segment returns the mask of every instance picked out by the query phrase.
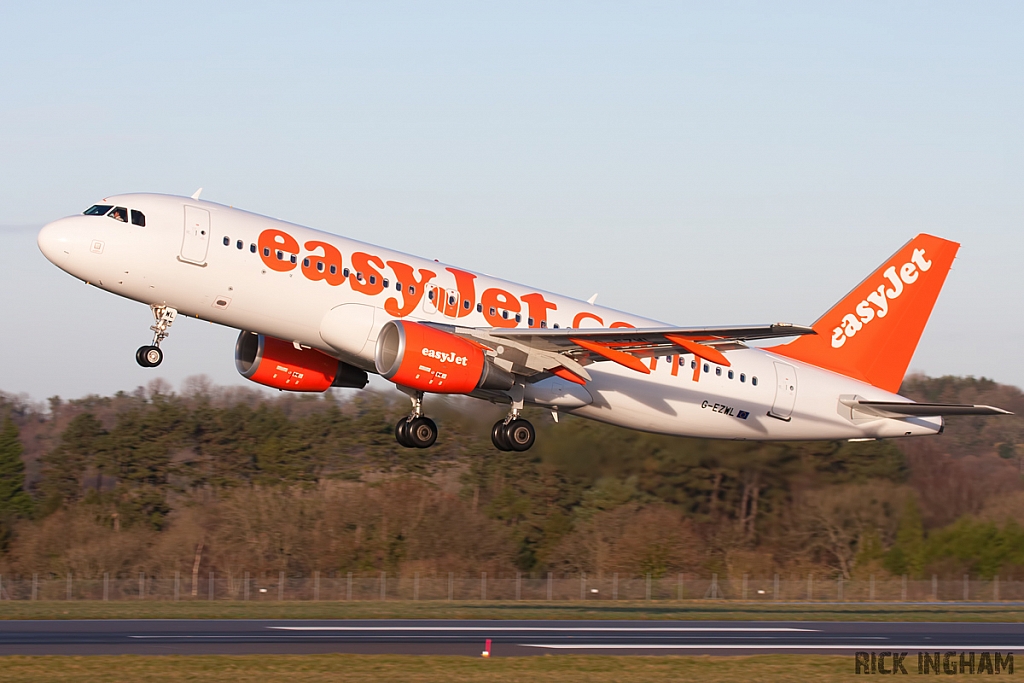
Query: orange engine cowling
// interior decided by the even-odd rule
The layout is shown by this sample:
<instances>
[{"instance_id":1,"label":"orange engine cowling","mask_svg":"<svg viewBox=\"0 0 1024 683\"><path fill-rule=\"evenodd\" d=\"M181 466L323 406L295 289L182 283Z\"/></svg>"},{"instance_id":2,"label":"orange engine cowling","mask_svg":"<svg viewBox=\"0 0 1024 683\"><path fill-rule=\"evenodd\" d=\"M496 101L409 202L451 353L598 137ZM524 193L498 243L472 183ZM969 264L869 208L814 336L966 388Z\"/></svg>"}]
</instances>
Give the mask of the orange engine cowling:
<instances>
[{"instance_id":1,"label":"orange engine cowling","mask_svg":"<svg viewBox=\"0 0 1024 683\"><path fill-rule=\"evenodd\" d=\"M375 355L376 370L385 378L397 384L417 390L437 393L468 394L477 389L508 390L515 381L511 374L493 364L479 345L440 329L414 322L392 320L384 325L378 336Z\"/></svg>"},{"instance_id":2,"label":"orange engine cowling","mask_svg":"<svg viewBox=\"0 0 1024 683\"><path fill-rule=\"evenodd\" d=\"M242 376L257 383L277 389L299 392L322 392L332 387L363 388L369 380L364 371L329 356L315 349L297 349L292 343L264 335L242 331L237 339L235 354L236 367Z\"/></svg>"}]
</instances>

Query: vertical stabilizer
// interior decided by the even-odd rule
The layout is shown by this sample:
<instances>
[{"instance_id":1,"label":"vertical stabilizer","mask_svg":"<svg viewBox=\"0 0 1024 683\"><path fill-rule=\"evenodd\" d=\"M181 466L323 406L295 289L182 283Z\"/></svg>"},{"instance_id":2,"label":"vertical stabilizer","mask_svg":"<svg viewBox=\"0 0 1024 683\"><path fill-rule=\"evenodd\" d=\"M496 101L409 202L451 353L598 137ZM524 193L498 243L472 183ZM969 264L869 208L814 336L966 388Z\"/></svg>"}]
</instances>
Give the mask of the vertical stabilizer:
<instances>
[{"instance_id":1,"label":"vertical stabilizer","mask_svg":"<svg viewBox=\"0 0 1024 683\"><path fill-rule=\"evenodd\" d=\"M788 344L767 349L772 352L864 381L891 392L898 391L930 314L959 248L958 243L922 233L905 245L812 326L818 335L801 337Z\"/></svg>"}]
</instances>

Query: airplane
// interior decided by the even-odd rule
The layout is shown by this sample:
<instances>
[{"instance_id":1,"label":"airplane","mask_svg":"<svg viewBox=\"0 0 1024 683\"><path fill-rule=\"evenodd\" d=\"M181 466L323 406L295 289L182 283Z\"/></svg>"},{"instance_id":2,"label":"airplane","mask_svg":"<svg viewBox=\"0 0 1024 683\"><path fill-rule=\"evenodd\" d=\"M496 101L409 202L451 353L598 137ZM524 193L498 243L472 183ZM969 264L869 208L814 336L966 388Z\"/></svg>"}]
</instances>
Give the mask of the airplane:
<instances>
[{"instance_id":1,"label":"airplane","mask_svg":"<svg viewBox=\"0 0 1024 683\"><path fill-rule=\"evenodd\" d=\"M370 373L379 374L409 396L413 409L394 427L397 442L407 448L427 448L435 442L439 428L424 412L425 394L459 394L509 406L508 414L491 427L492 444L501 451L526 451L536 442L535 428L520 415L527 404L587 418L638 430L679 436L747 440L861 440L941 434L944 416L1010 414L993 406L916 403L897 392L960 244L927 234L916 235L810 327L789 323L708 327L674 326L479 273L199 199L201 189L190 197L153 194L108 196L79 215L58 219L42 228L36 242L48 261L94 287L149 305L154 318L152 343L139 348L135 358L141 367L158 367L163 357L162 344L178 314L240 329L234 352L237 370L248 380L280 390L321 393L333 387L364 388Z\"/></svg>"}]
</instances>

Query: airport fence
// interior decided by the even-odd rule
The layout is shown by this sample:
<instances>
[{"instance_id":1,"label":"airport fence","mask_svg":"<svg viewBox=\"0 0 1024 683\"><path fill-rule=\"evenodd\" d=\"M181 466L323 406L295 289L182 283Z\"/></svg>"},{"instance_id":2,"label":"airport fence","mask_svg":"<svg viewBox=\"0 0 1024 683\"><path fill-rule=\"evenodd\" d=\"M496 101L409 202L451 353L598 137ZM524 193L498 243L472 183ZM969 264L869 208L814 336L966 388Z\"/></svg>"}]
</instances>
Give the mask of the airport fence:
<instances>
[{"instance_id":1,"label":"airport fence","mask_svg":"<svg viewBox=\"0 0 1024 683\"><path fill-rule=\"evenodd\" d=\"M177 573L172 577L106 575L86 579L48 574L9 577L0 575L0 600L157 600L322 601L426 600L437 601L594 601L638 600L669 601L713 600L759 602L1024 602L1024 581L981 580L976 578L911 580L907 577L869 577L863 580L815 577L752 577L724 578L677 574L658 576L524 574L509 576L467 575L393 576L383 572L373 576L316 572L309 577L241 573L224 577L213 573L194 576Z\"/></svg>"}]
</instances>

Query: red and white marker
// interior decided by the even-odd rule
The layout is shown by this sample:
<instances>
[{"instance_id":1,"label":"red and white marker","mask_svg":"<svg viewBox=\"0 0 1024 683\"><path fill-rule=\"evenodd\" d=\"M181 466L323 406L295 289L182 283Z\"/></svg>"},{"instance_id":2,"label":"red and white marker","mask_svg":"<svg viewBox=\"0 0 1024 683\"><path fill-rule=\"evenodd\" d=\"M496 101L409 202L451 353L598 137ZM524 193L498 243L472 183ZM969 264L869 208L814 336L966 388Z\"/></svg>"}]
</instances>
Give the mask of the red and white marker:
<instances>
[{"instance_id":1,"label":"red and white marker","mask_svg":"<svg viewBox=\"0 0 1024 683\"><path fill-rule=\"evenodd\" d=\"M486 639L485 644L485 648L482 653L482 657L487 658L490 656L491 644L491 639Z\"/></svg>"}]
</instances>

